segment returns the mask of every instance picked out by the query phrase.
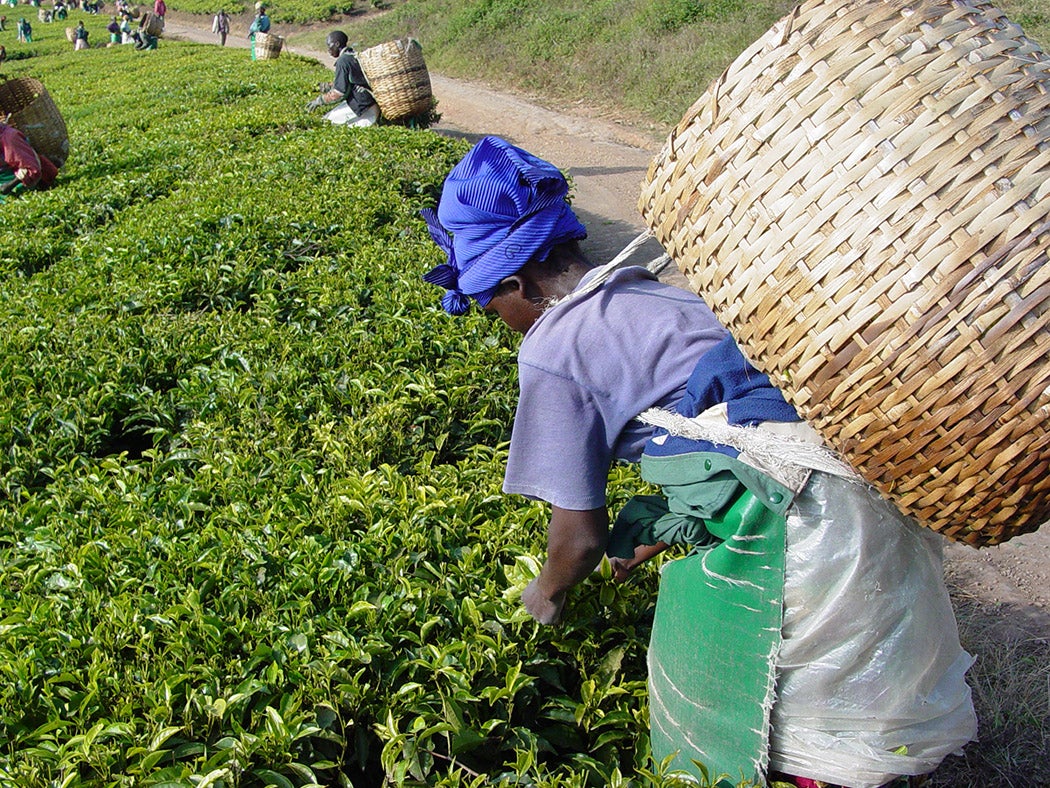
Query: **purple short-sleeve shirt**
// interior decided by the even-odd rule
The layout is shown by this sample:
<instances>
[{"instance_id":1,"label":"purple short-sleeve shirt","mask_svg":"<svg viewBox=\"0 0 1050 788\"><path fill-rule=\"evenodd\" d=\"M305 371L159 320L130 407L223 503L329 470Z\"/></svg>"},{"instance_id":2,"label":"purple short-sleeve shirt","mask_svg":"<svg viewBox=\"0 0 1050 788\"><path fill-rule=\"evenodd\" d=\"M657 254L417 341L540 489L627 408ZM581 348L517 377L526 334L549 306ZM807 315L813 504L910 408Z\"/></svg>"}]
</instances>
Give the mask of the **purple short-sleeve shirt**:
<instances>
[{"instance_id":1,"label":"purple short-sleeve shirt","mask_svg":"<svg viewBox=\"0 0 1050 788\"><path fill-rule=\"evenodd\" d=\"M699 358L728 335L702 299L682 289L661 283L644 268L631 267L615 272L601 288L546 311L525 335L518 354L520 396L514 422L503 491L541 499L568 510L586 510L604 507L607 475L613 459L638 461L652 429L633 419L649 407L675 407Z\"/></svg>"}]
</instances>

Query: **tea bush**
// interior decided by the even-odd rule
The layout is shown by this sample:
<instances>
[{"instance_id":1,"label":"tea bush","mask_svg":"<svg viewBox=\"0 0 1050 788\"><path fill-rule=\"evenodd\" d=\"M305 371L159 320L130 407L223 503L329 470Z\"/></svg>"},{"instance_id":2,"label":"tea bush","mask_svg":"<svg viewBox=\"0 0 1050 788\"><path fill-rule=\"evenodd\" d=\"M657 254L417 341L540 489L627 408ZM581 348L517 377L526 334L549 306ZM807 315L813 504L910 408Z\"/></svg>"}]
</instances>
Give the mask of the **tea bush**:
<instances>
[{"instance_id":1,"label":"tea bush","mask_svg":"<svg viewBox=\"0 0 1050 788\"><path fill-rule=\"evenodd\" d=\"M253 64L241 51L165 41L153 53L118 47L77 53L48 26L26 56L4 67L43 80L70 126L71 155L54 189L4 202L0 236L0 646L0 786L136 786L479 785L492 781L536 785L621 785L658 780L648 760L644 658L656 575L622 587L594 578L577 591L565 626L541 632L518 603L545 547L545 507L503 497L499 488L515 398L514 338L482 313L453 321L438 308L439 291L419 279L440 257L419 217L467 143L400 128L334 129L300 108L327 71L314 61L292 56ZM612 495L621 498L638 482L628 470L616 469ZM105 19L85 17L98 39Z\"/></svg>"},{"instance_id":2,"label":"tea bush","mask_svg":"<svg viewBox=\"0 0 1050 788\"><path fill-rule=\"evenodd\" d=\"M275 24L286 23L303 23L320 20L326 20L336 15L360 13L370 6L363 0L280 0L280 2L266 2L268 15ZM236 15L247 13L250 17L254 12L254 3L243 0L233 0L224 4L218 4L212 0L174 0L167 4L169 8L182 12L205 15L210 18L223 6L229 14ZM274 30L279 34L280 30Z\"/></svg>"}]
</instances>

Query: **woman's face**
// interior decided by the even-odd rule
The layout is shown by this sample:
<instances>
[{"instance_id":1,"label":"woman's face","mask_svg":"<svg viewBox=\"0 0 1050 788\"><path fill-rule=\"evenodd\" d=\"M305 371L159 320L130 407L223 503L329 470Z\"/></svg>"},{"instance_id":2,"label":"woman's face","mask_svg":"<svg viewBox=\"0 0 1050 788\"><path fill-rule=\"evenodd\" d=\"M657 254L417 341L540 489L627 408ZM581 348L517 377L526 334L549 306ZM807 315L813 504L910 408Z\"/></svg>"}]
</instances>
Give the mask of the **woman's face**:
<instances>
[{"instance_id":1,"label":"woman's face","mask_svg":"<svg viewBox=\"0 0 1050 788\"><path fill-rule=\"evenodd\" d=\"M516 275L503 280L500 284L496 293L484 309L488 312L497 314L506 324L519 333L524 334L529 330L542 313L541 297L530 297L528 292L529 284L522 276Z\"/></svg>"}]
</instances>

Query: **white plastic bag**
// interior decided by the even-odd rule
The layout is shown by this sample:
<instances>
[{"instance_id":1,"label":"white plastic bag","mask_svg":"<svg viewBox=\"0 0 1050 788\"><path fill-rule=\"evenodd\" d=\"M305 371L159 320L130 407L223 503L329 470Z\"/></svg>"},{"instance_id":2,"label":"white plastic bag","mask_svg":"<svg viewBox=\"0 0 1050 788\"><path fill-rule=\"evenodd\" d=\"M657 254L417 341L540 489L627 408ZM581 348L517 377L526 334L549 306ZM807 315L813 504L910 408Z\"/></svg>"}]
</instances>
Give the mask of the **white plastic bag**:
<instances>
[{"instance_id":1,"label":"white plastic bag","mask_svg":"<svg viewBox=\"0 0 1050 788\"><path fill-rule=\"evenodd\" d=\"M774 770L857 788L875 788L899 776L929 773L946 757L976 736L976 718L964 674L974 660L960 647L957 626L942 575L940 536L907 520L868 486L816 472L788 513L783 642L778 659L777 699L772 711L770 762Z\"/></svg>"}]
</instances>

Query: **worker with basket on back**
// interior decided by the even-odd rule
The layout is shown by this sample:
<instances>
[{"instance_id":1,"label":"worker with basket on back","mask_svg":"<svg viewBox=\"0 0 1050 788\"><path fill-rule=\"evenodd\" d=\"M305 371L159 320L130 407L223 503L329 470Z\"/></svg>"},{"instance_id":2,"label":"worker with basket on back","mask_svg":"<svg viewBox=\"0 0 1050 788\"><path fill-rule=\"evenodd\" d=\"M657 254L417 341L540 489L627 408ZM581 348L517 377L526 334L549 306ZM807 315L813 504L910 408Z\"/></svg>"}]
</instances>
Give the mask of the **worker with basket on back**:
<instances>
[{"instance_id":1,"label":"worker with basket on back","mask_svg":"<svg viewBox=\"0 0 1050 788\"><path fill-rule=\"evenodd\" d=\"M378 121L380 114L379 108L353 47L348 44L348 36L342 31L336 30L329 34L326 41L329 54L336 59L334 81L320 85L322 94L306 105L307 112L323 107L330 107L324 116L329 122L354 127L365 127L375 125Z\"/></svg>"}]
</instances>

